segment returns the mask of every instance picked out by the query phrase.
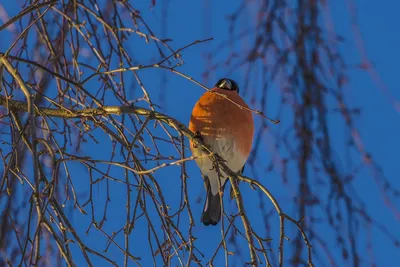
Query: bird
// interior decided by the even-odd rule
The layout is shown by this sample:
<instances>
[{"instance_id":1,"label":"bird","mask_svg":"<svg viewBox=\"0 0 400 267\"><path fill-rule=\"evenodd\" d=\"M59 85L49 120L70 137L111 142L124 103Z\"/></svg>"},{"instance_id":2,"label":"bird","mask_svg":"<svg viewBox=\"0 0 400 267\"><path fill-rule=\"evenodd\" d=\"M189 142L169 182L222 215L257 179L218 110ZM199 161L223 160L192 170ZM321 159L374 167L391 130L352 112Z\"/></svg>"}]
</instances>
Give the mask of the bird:
<instances>
[{"instance_id":1,"label":"bird","mask_svg":"<svg viewBox=\"0 0 400 267\"><path fill-rule=\"evenodd\" d=\"M239 96L239 86L234 80L227 78L220 78L213 88L202 95L193 108L189 123L189 129L207 145L224 160L226 164L231 170L240 174L243 170L252 148L254 133L254 123L252 111L248 107L245 101ZM226 183L229 179L225 173L221 173L213 164L212 160L202 152L201 148L197 146L190 139L190 149L202 174L207 193L201 218L201 222L206 226L218 224L221 218L221 195L223 194Z\"/></svg>"}]
</instances>

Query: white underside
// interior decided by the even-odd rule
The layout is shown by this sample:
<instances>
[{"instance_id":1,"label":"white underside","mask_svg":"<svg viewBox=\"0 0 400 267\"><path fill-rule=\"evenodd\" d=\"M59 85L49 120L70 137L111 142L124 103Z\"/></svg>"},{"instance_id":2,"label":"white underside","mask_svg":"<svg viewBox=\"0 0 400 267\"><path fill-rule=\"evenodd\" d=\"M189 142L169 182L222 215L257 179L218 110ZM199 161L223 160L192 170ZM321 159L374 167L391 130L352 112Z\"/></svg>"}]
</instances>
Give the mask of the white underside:
<instances>
[{"instance_id":1,"label":"white underside","mask_svg":"<svg viewBox=\"0 0 400 267\"><path fill-rule=\"evenodd\" d=\"M203 137L203 141L210 146L213 152L217 153L225 160L227 165L232 171L237 172L243 167L247 159L238 151L237 151L235 142L233 138L217 138ZM198 148L192 148L192 152L195 157L203 156L203 157L197 158L196 162L204 176L208 176L210 181L212 195L216 195L219 191L219 186L224 184L227 178L225 173L221 173L220 177L215 169L211 160L206 156L204 157L202 151Z\"/></svg>"}]
</instances>

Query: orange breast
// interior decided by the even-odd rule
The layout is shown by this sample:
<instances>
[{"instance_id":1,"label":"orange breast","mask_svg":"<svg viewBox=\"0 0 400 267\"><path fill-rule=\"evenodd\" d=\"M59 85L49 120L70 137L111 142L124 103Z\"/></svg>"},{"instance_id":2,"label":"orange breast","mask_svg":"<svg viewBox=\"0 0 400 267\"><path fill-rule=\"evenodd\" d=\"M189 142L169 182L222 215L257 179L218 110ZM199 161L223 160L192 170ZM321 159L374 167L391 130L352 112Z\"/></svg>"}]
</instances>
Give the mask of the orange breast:
<instances>
[{"instance_id":1,"label":"orange breast","mask_svg":"<svg viewBox=\"0 0 400 267\"><path fill-rule=\"evenodd\" d=\"M192 113L189 125L189 129L194 132L199 132L203 136L213 137L217 139L227 137L235 138L236 148L247 158L251 150L254 132L254 125L252 113L251 111L243 109L221 96L211 92L206 92L199 100L194 107ZM226 95L229 99L244 107L248 107L244 101L236 92L215 88L211 91ZM192 149L192 143L190 142L191 147Z\"/></svg>"}]
</instances>

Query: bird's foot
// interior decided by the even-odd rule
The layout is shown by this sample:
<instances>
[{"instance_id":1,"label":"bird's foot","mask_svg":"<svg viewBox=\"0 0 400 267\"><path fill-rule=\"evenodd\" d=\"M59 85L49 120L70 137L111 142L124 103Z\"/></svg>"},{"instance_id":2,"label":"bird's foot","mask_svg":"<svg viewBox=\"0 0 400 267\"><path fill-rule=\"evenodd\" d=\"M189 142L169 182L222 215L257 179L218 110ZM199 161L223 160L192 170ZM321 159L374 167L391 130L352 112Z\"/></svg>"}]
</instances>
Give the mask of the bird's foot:
<instances>
[{"instance_id":1,"label":"bird's foot","mask_svg":"<svg viewBox=\"0 0 400 267\"><path fill-rule=\"evenodd\" d=\"M197 139L201 141L202 143L203 141L203 139L200 132L198 131L197 130L194 134L194 139ZM194 142L193 144L193 148L197 148L198 147Z\"/></svg>"}]
</instances>

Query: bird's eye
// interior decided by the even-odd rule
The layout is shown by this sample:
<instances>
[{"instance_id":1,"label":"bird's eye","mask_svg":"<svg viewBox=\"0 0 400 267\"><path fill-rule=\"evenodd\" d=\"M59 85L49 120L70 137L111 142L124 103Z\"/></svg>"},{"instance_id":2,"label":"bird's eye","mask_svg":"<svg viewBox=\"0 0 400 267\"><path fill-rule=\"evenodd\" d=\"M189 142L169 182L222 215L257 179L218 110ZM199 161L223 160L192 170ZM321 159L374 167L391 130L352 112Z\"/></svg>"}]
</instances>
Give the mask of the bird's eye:
<instances>
[{"instance_id":1,"label":"bird's eye","mask_svg":"<svg viewBox=\"0 0 400 267\"><path fill-rule=\"evenodd\" d=\"M231 80L232 86L231 90L236 91L238 94L239 92L239 87L237 83L235 81Z\"/></svg>"}]
</instances>

